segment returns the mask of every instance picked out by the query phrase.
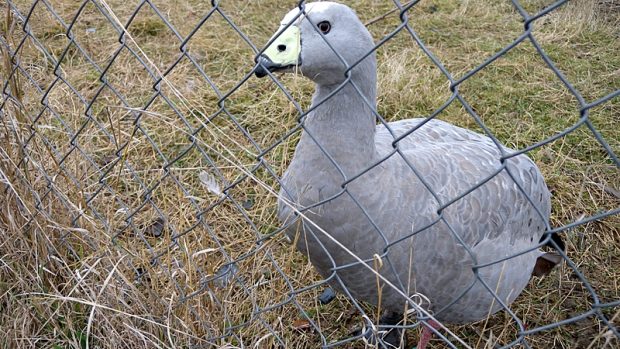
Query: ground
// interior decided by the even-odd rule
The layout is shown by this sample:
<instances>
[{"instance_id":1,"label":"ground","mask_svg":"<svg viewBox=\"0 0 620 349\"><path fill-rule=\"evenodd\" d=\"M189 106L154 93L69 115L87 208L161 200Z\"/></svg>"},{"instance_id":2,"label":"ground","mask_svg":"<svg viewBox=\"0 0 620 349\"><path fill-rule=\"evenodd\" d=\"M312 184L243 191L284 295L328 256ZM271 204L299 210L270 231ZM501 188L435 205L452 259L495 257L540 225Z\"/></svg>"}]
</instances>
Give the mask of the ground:
<instances>
[{"instance_id":1,"label":"ground","mask_svg":"<svg viewBox=\"0 0 620 349\"><path fill-rule=\"evenodd\" d=\"M280 19L297 1L221 1L215 10L209 1L192 0L139 2L114 0L37 2L31 12L26 41L22 22L34 2L21 0L1 4L3 103L0 107L0 196L0 291L0 347L158 347L208 346L205 338L215 338L211 347L271 347L279 343L291 348L312 348L347 337L352 328L361 325L361 317L344 295L324 306L316 299L325 288L307 260L285 241L275 216L277 180L289 163L299 132L279 142L297 124L298 110L271 80L250 77L255 54L276 30ZM548 66L531 42L526 40L460 84L458 91L488 128L503 144L521 150L561 132L584 118L577 99ZM563 231L568 255L589 285L567 263L544 278L535 278L511 308L529 329L572 318L592 308L591 286L601 304L620 300L620 219L617 214ZM569 2L534 22L532 34L561 73L589 104L620 89L620 8L612 1L579 0ZM407 13L409 24L436 58L457 81L519 37L525 29L522 18L509 1L420 1ZM620 207L620 176L617 165L585 124L571 133L527 152L540 168L553 195L552 227L560 227ZM449 80L404 29L377 50L379 66L378 112L388 121L427 116L439 108L451 95ZM527 336L534 348L595 348L618 345L598 318L592 317ZM503 346L515 339L517 327L504 311L476 324L448 327L472 347ZM378 42L402 23L392 1L343 1L354 8ZM589 109L588 119L617 156L620 152L620 97ZM300 76L286 75L280 81L302 108L308 108L313 86ZM476 120L458 103L452 103L437 118L481 132ZM522 1L523 10L534 15L553 3L549 0ZM617 324L620 306L602 308L602 313ZM219 184L209 190L199 176L204 171ZM12 54L17 47L20 70L12 74ZM121 39L119 28L135 16ZM377 311L367 306L366 311L373 319ZM432 348L447 347L436 339ZM256 157L266 150L261 164ZM417 329L407 334L416 340Z\"/></svg>"}]
</instances>

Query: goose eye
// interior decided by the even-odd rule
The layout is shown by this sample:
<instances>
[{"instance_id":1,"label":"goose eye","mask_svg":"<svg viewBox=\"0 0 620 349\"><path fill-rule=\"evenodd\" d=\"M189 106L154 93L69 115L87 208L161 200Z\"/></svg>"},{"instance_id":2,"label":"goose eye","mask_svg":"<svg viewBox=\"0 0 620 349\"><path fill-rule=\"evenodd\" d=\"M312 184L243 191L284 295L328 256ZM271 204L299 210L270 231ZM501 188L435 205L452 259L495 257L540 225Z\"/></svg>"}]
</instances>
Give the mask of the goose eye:
<instances>
[{"instance_id":1,"label":"goose eye","mask_svg":"<svg viewBox=\"0 0 620 349\"><path fill-rule=\"evenodd\" d=\"M323 22L318 23L317 27L323 34L327 34L331 30L331 26L330 22L326 21L321 21Z\"/></svg>"}]
</instances>

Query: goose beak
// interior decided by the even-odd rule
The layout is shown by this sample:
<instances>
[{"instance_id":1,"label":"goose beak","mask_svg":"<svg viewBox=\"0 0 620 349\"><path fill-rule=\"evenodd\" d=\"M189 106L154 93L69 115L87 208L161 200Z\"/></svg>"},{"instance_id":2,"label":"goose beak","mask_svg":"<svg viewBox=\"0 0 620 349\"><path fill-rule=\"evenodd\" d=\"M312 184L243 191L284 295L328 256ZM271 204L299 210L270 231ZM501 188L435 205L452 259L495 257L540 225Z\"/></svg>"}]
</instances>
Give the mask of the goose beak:
<instances>
[{"instance_id":1,"label":"goose beak","mask_svg":"<svg viewBox=\"0 0 620 349\"><path fill-rule=\"evenodd\" d=\"M257 60L257 65L254 72L257 77L261 78L265 76L270 72L280 71L300 65L301 40L299 27L291 25L279 35Z\"/></svg>"}]
</instances>

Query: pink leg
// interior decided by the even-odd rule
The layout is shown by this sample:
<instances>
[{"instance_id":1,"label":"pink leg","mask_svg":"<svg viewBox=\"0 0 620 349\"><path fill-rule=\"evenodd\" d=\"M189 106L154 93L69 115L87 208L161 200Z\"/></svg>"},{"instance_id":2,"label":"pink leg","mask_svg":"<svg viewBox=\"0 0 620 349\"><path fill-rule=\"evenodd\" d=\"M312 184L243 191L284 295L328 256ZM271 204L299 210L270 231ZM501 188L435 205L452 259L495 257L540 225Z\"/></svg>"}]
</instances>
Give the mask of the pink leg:
<instances>
[{"instance_id":1,"label":"pink leg","mask_svg":"<svg viewBox=\"0 0 620 349\"><path fill-rule=\"evenodd\" d=\"M430 326L435 329L439 329L440 325L436 322L433 320L429 320L427 325L423 324L423 327L418 344L416 348L417 349L425 349L426 346L432 337L433 336L433 332L431 330L428 326Z\"/></svg>"}]
</instances>

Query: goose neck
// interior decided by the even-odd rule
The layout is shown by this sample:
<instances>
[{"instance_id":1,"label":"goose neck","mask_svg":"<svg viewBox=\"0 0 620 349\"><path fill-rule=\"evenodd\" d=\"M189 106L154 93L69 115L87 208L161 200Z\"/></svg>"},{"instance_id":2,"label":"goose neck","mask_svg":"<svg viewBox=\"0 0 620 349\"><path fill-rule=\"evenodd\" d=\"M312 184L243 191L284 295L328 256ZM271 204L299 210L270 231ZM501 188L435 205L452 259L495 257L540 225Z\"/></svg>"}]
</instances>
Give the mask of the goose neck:
<instances>
[{"instance_id":1,"label":"goose neck","mask_svg":"<svg viewBox=\"0 0 620 349\"><path fill-rule=\"evenodd\" d=\"M304 123L304 131L300 142L317 152L328 152L344 171L348 175L353 175L367 166L378 157L375 143L376 119L373 110L376 110L376 90L375 86L356 88L351 82L343 86L323 86L317 85L316 91L313 97L312 107L315 108L308 116Z\"/></svg>"}]
</instances>

